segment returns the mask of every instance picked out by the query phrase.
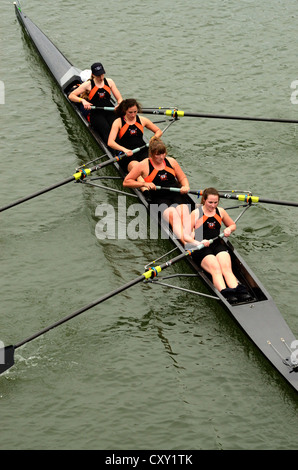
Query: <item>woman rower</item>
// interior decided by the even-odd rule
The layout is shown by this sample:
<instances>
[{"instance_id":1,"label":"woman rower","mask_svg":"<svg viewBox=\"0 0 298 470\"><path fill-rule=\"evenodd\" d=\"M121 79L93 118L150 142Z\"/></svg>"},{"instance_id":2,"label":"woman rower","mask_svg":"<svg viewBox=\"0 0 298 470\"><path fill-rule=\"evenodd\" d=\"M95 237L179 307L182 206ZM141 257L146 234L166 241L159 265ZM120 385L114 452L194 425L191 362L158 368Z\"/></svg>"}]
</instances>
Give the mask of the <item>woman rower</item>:
<instances>
[{"instance_id":1,"label":"woman rower","mask_svg":"<svg viewBox=\"0 0 298 470\"><path fill-rule=\"evenodd\" d=\"M185 242L195 245L204 244L205 248L192 254L196 262L207 272L211 274L213 283L218 290L229 302L244 301L252 299L245 287L239 283L232 270L231 258L226 246L217 239L211 244L209 240L218 237L220 233L220 229L223 222L226 227L223 232L225 237L229 237L236 229L236 224L223 207L218 207L219 201L219 192L214 188L206 188L203 192L201 203L203 204L191 212L191 224L185 228L184 235ZM186 231L188 227L191 231Z\"/></svg>"},{"instance_id":2,"label":"woman rower","mask_svg":"<svg viewBox=\"0 0 298 470\"><path fill-rule=\"evenodd\" d=\"M126 153L127 157L120 161L120 165L124 171L130 171L135 164L148 157L148 149L145 148L138 152L133 154L132 150L146 146L143 136L145 128L149 129L157 139L162 135L162 130L147 118L142 116L137 116L141 111L141 105L134 99L124 99L116 109L116 113L118 117L113 123L108 140L108 145L116 151Z\"/></svg>"},{"instance_id":3,"label":"woman rower","mask_svg":"<svg viewBox=\"0 0 298 470\"><path fill-rule=\"evenodd\" d=\"M171 157L167 157L167 152L165 144L159 139L153 137L150 141L149 148L149 157L133 166L133 167L125 178L123 183L123 187L142 188L150 191L150 204L154 204L159 205L164 219L170 224L176 237L184 244L183 230L184 232L184 225L190 224L190 207L188 198L185 197L189 190L189 183L187 178L177 161ZM156 190L156 186L167 187L180 187L180 192L171 192L168 190Z\"/></svg>"},{"instance_id":4,"label":"woman rower","mask_svg":"<svg viewBox=\"0 0 298 470\"><path fill-rule=\"evenodd\" d=\"M90 117L90 124L100 135L106 144L107 144L111 126L116 118L115 113L97 109L91 109L91 105L99 108L104 107L115 107L111 100L112 94L119 105L123 101L122 96L115 83L111 78L105 78L105 71L103 65L100 63L94 63L91 67L91 77L70 93L69 98L72 101L76 103L81 103L85 110L91 110ZM85 96L88 95L88 100L80 95Z\"/></svg>"}]
</instances>

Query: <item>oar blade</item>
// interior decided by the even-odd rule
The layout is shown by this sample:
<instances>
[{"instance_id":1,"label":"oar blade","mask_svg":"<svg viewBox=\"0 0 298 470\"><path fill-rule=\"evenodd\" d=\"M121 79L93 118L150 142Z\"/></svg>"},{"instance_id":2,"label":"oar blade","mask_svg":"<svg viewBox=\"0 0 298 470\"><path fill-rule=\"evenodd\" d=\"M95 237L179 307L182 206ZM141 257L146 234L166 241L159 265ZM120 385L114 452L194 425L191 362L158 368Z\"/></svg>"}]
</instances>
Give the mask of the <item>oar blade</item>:
<instances>
[{"instance_id":1,"label":"oar blade","mask_svg":"<svg viewBox=\"0 0 298 470\"><path fill-rule=\"evenodd\" d=\"M15 346L11 345L0 349L0 375L10 368L14 365L14 354Z\"/></svg>"}]
</instances>

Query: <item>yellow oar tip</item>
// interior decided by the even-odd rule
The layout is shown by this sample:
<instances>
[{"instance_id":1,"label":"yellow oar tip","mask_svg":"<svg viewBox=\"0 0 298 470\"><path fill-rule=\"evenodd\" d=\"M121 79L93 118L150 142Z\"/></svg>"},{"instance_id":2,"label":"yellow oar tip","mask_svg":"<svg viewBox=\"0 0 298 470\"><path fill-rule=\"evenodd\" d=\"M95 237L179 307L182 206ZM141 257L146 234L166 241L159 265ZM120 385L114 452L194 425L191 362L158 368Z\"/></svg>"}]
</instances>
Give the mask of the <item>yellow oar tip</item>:
<instances>
[{"instance_id":1,"label":"yellow oar tip","mask_svg":"<svg viewBox=\"0 0 298 470\"><path fill-rule=\"evenodd\" d=\"M173 117L183 117L185 113L183 112L185 111L175 110L176 109L172 110L170 109L165 111L165 115Z\"/></svg>"},{"instance_id":2,"label":"yellow oar tip","mask_svg":"<svg viewBox=\"0 0 298 470\"><path fill-rule=\"evenodd\" d=\"M81 169L77 172L74 174L73 175L73 176L75 179L76 180L84 179L85 177L90 175L91 173L91 169L85 168L87 169Z\"/></svg>"},{"instance_id":3,"label":"yellow oar tip","mask_svg":"<svg viewBox=\"0 0 298 470\"><path fill-rule=\"evenodd\" d=\"M144 273L143 272L143 276L146 278L144 279L149 279L158 275L158 273L162 271L162 270L161 266L158 266L154 267L149 268L149 270Z\"/></svg>"}]
</instances>

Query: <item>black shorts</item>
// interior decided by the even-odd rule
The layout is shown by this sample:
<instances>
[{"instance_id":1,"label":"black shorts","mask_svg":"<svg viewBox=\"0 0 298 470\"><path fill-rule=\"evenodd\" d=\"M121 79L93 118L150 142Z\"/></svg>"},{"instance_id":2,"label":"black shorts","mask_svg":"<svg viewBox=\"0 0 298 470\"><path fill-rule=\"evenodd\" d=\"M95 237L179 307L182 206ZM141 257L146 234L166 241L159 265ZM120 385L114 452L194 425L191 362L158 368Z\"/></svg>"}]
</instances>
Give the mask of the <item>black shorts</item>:
<instances>
[{"instance_id":1,"label":"black shorts","mask_svg":"<svg viewBox=\"0 0 298 470\"><path fill-rule=\"evenodd\" d=\"M228 250L227 246L222 244L219 241L212 244L208 247L206 247L192 254L193 259L195 260L197 264L201 265L202 260L208 255L212 255L216 256L218 253L223 252L228 252Z\"/></svg>"}]
</instances>

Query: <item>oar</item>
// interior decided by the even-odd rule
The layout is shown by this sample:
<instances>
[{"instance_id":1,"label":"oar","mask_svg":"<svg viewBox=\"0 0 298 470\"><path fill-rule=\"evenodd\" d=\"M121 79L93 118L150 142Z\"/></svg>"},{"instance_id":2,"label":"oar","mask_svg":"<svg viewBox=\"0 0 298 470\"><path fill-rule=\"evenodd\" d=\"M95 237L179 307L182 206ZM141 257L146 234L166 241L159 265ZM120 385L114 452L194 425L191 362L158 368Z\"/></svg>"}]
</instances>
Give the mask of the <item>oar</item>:
<instances>
[{"instance_id":1,"label":"oar","mask_svg":"<svg viewBox=\"0 0 298 470\"><path fill-rule=\"evenodd\" d=\"M125 152L107 161L97 165L91 168L79 169L76 173L71 176L60 182L38 191L30 195L24 197L2 207L0 207L0 213L8 209L27 201L45 193L69 183L69 182L82 180L93 172L101 169L113 163L118 162L124 158L128 156ZM139 152L149 147L149 143L146 143L144 146L133 149L132 152L134 154ZM173 120L163 129L163 135L166 131L175 120ZM108 108L109 110L113 110L115 108Z\"/></svg>"},{"instance_id":2,"label":"oar","mask_svg":"<svg viewBox=\"0 0 298 470\"><path fill-rule=\"evenodd\" d=\"M181 117L185 115L183 111L179 111L173 108L174 109L170 109L162 110L165 108L147 108L143 109L143 108L140 110L140 114L156 114L169 116L175 119L178 119L181 115ZM109 112L111 112L115 111L115 108L111 107L103 107L91 106L91 109L96 110L101 110Z\"/></svg>"},{"instance_id":3,"label":"oar","mask_svg":"<svg viewBox=\"0 0 298 470\"><path fill-rule=\"evenodd\" d=\"M236 199L242 202L253 203L267 203L271 204L289 206L298 207L298 203L292 201L288 201L269 199L263 198L258 196L254 196L249 194L245 194L223 193L219 193L221 197L229 199Z\"/></svg>"},{"instance_id":4,"label":"oar","mask_svg":"<svg viewBox=\"0 0 298 470\"><path fill-rule=\"evenodd\" d=\"M45 193L69 183L75 181L81 180L88 176L93 172L101 169L113 163L121 160L128 155L124 153L107 161L90 168L81 169L79 170L71 176L60 182L38 191L31 194L15 201L0 208L0 212L4 211L15 206L34 198ZM133 154L134 154L146 148L149 144L143 146L132 150Z\"/></svg>"},{"instance_id":5,"label":"oar","mask_svg":"<svg viewBox=\"0 0 298 470\"><path fill-rule=\"evenodd\" d=\"M289 206L298 207L298 203L291 201L286 201L270 199L263 198L258 196L254 196L249 194L236 194L232 192L231 193L219 192L220 197L228 199L236 199L242 202L246 202L250 204L253 203L267 203L271 204ZM166 190L174 192L180 192L180 188L170 187L171 188L156 186L156 190ZM203 195L203 190L189 190L188 193L193 194L198 196L198 197Z\"/></svg>"},{"instance_id":6,"label":"oar","mask_svg":"<svg viewBox=\"0 0 298 470\"><path fill-rule=\"evenodd\" d=\"M139 283L157 276L161 271L166 269L174 264L190 255L194 252L203 249L205 245L201 244L189 250L185 251L173 259L169 260L158 266L151 267L141 275L118 288L83 307L77 310L71 314L54 323L38 332L14 345L10 345L0 349L0 375L14 365L14 354L15 350L27 343L30 342L40 336L77 316L103 302ZM212 244L218 237L210 240ZM218 236L223 237L223 233Z\"/></svg>"},{"instance_id":7,"label":"oar","mask_svg":"<svg viewBox=\"0 0 298 470\"><path fill-rule=\"evenodd\" d=\"M180 116L184 116L186 114L178 114L181 113L185 113L182 111L178 111L174 109L167 110L165 111L161 111L162 107L157 110L152 110L148 108L149 109L141 109L140 114L157 114L166 115L171 117L175 120L177 120ZM96 110L102 110L106 111L111 112L115 111L115 108L111 107L101 107L91 106L91 109ZM164 133L167 128L162 132Z\"/></svg>"},{"instance_id":8,"label":"oar","mask_svg":"<svg viewBox=\"0 0 298 470\"><path fill-rule=\"evenodd\" d=\"M290 119L274 118L254 117L244 116L228 115L214 114L198 113L186 112L182 110L173 109L153 108L142 108L140 113L147 114L163 115L170 116L174 118L185 117L191 117L208 118L217 119L236 120L255 121L268 122L291 123L298 123L298 120ZM111 107L98 107L92 106L91 109L95 109L109 111L115 111L115 108Z\"/></svg>"},{"instance_id":9,"label":"oar","mask_svg":"<svg viewBox=\"0 0 298 470\"><path fill-rule=\"evenodd\" d=\"M238 120L255 121L268 122L291 123L298 123L298 120L291 119L273 118L256 117L229 115L212 114L200 113L196 113L186 112L181 110L171 109L164 110L159 108L153 109L155 108L143 108L141 112L145 114L153 114L170 116L175 117L189 117L210 118L215 119Z\"/></svg>"}]
</instances>

